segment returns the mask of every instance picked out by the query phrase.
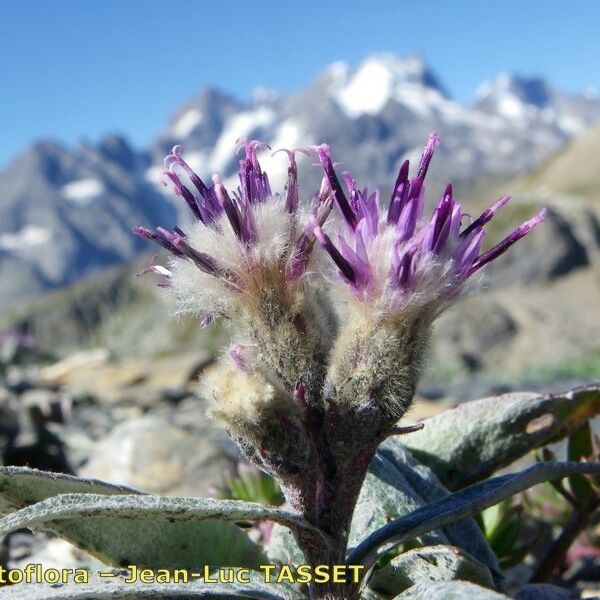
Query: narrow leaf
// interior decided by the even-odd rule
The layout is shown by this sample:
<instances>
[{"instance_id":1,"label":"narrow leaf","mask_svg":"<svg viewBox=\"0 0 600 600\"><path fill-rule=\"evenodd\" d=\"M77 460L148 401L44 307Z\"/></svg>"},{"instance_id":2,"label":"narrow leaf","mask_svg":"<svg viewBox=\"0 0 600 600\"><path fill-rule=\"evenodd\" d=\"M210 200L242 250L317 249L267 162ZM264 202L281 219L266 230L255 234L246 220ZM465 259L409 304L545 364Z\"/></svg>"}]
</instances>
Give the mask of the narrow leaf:
<instances>
[{"instance_id":1,"label":"narrow leaf","mask_svg":"<svg viewBox=\"0 0 600 600\"><path fill-rule=\"evenodd\" d=\"M509 600L507 596L498 593L471 583L455 581L457 582L432 583L421 582L411 587L395 598L395 600L471 600L475 599L480 600Z\"/></svg>"},{"instance_id":2,"label":"narrow leaf","mask_svg":"<svg viewBox=\"0 0 600 600\"><path fill-rule=\"evenodd\" d=\"M487 588L493 588L494 584L490 571L473 558L459 549L451 546L431 546L408 551L394 558L382 568L374 571L369 582L369 587L388 596L395 596L411 586L419 582L438 582L459 580L472 582Z\"/></svg>"},{"instance_id":3,"label":"narrow leaf","mask_svg":"<svg viewBox=\"0 0 600 600\"><path fill-rule=\"evenodd\" d=\"M24 467L0 467L0 516L52 496L64 493L91 493L107 495L114 494L143 494L138 490L125 486L111 484L100 480L86 479L64 474L52 473Z\"/></svg>"},{"instance_id":4,"label":"narrow leaf","mask_svg":"<svg viewBox=\"0 0 600 600\"><path fill-rule=\"evenodd\" d=\"M73 517L84 518L107 516L114 518L133 518L141 520L177 522L197 522L207 519L220 519L230 521L255 520L272 520L293 529L305 529L316 535L320 532L296 514L261 504L232 500L221 500L191 497L187 498L144 495L117 495L105 496L97 494L62 494L47 499L0 518L0 536L24 527L33 527L49 522Z\"/></svg>"},{"instance_id":5,"label":"narrow leaf","mask_svg":"<svg viewBox=\"0 0 600 600\"><path fill-rule=\"evenodd\" d=\"M106 563L119 566L132 564L145 567L172 568L196 568L200 564L214 566L229 565L233 566L256 567L264 561L263 549L250 539L245 531L233 523L213 518L192 522L141 519L127 517L104 516L88 517L77 515L51 521L51 530ZM142 503L145 496L135 490L98 481L24 468L0 467L0 514L11 512L60 494L77 493L91 493L108 499L115 495L134 495L135 501ZM4 521L11 529L10 521Z\"/></svg>"},{"instance_id":6,"label":"narrow leaf","mask_svg":"<svg viewBox=\"0 0 600 600\"><path fill-rule=\"evenodd\" d=\"M573 474L600 474L600 463L541 463L519 473L500 476L484 481L452 494L418 509L406 516L393 521L372 534L359 545L348 557L347 562L351 564L363 564L368 568L372 567L379 556L391 546L404 542L434 529L440 528L469 516L544 481L563 478Z\"/></svg>"},{"instance_id":7,"label":"narrow leaf","mask_svg":"<svg viewBox=\"0 0 600 600\"><path fill-rule=\"evenodd\" d=\"M371 473L399 495L414 494L419 500L418 507L448 496L450 492L442 484L432 470L415 459L397 438L389 438L379 448L375 457L370 466ZM473 519L469 518L424 535L424 545L444 544L457 547L472 556L490 570L499 583L502 577L497 559L480 528ZM396 513L391 515L395 519L416 510L406 503L397 505ZM446 541L430 541L432 534L442 535ZM363 530L360 541L373 531Z\"/></svg>"},{"instance_id":8,"label":"narrow leaf","mask_svg":"<svg viewBox=\"0 0 600 600\"><path fill-rule=\"evenodd\" d=\"M446 487L455 490L483 479L499 469L508 465L532 450L570 435L592 417L600 413L600 383L557 394L511 393L462 404L455 408L443 412L427 420L423 429L402 436L402 441L419 461L431 467Z\"/></svg>"},{"instance_id":9,"label":"narrow leaf","mask_svg":"<svg viewBox=\"0 0 600 600\"><path fill-rule=\"evenodd\" d=\"M116 581L111 578L102 579L91 575L89 583L46 584L38 583L10 585L2 588L2 598L9 600L67 600L135 600L139 598L161 598L167 600L174 598L190 599L201 598L207 600L249 599L254 600L302 600L304 596L289 586L283 586L272 584L205 583L198 581L191 581L187 583L126 583L122 580Z\"/></svg>"}]
</instances>

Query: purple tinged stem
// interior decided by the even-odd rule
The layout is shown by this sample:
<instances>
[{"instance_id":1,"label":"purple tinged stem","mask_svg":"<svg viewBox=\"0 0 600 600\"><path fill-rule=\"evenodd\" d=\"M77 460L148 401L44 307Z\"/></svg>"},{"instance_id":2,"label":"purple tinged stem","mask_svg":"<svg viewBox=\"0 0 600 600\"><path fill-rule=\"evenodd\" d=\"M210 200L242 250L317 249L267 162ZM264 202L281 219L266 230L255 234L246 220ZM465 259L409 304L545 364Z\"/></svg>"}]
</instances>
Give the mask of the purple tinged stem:
<instances>
[{"instance_id":1,"label":"purple tinged stem","mask_svg":"<svg viewBox=\"0 0 600 600\"><path fill-rule=\"evenodd\" d=\"M545 208L532 218L521 225L505 238L498 244L476 259L468 272L468 277L484 266L495 259L506 251L511 246L520 239L526 235L537 225L545 220L547 212Z\"/></svg>"}]
</instances>

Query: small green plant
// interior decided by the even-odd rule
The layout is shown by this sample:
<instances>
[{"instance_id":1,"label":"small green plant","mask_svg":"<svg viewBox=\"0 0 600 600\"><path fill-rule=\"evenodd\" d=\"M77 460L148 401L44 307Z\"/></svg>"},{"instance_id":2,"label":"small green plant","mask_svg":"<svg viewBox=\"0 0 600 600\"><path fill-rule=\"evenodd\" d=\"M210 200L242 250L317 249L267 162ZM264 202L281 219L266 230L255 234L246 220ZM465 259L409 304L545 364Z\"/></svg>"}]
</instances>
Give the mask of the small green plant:
<instances>
[{"instance_id":1,"label":"small green plant","mask_svg":"<svg viewBox=\"0 0 600 600\"><path fill-rule=\"evenodd\" d=\"M527 542L521 539L523 520L524 506L509 499L489 508L478 516L477 520L482 528L487 540L498 559L500 567L504 569L514 566L523 560L536 544L537 540L535 536Z\"/></svg>"},{"instance_id":2,"label":"small green plant","mask_svg":"<svg viewBox=\"0 0 600 600\"><path fill-rule=\"evenodd\" d=\"M165 182L188 204L197 222L185 230L135 228L136 233L161 245L173 255L169 266L153 265L145 271L156 273L175 298L180 312L197 316L205 328L221 316L229 321L233 340L229 352L204 377L201 388L213 415L222 422L249 462L275 479L287 502L283 507L261 502L275 494L265 479L240 475L230 486L239 500L156 497L105 483L9 467L0 468L0 494L12 511L0 519L0 535L26 527L47 527L111 565L130 568L132 580L44 587L44 598L189 597L350 600L361 598L503 598L502 564L473 516L537 484L571 478L572 491L595 488L584 476L600 474L598 461L584 461L578 432L600 409L600 387L592 386L557 395L516 393L464 404L417 425L398 424L412 403L435 319L472 287L478 272L545 219L543 210L486 251L482 251L487 224L510 199L504 196L474 220L467 217L447 186L430 220L424 221L424 180L439 139L432 134L412 179L407 161L402 165L385 211L377 193L359 189L349 173L343 173L346 191L340 182L327 144L301 151L317 157L325 175L310 207L300 203L296 151L287 151L288 179L284 194L274 194L256 156L266 145L244 140L238 189L230 194L216 174L207 186L184 160L179 146L166 158ZM521 471L494 476L495 472L535 449L565 437L575 441L569 462L545 461ZM508 507L489 533L505 564L521 551L514 541L516 511ZM249 522L275 522L261 545L240 525ZM162 581L141 582L134 577L143 567L161 571ZM15 593L34 595L43 588L22 586ZM202 578L193 578L203 565Z\"/></svg>"},{"instance_id":3,"label":"small green plant","mask_svg":"<svg viewBox=\"0 0 600 600\"><path fill-rule=\"evenodd\" d=\"M255 502L268 505L279 506L284 503L284 498L277 482L273 477L257 469L254 465L242 462L237 465L235 474L228 474L226 485L228 485L223 497L250 502Z\"/></svg>"}]
</instances>

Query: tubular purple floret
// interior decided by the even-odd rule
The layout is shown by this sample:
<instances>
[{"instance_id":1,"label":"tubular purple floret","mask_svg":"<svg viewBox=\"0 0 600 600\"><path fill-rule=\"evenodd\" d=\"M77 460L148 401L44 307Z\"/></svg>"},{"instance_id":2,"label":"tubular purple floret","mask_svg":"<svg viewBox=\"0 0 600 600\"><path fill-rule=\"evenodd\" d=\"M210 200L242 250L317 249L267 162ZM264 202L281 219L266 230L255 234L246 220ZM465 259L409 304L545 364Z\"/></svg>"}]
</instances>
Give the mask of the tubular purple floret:
<instances>
[{"instance_id":1,"label":"tubular purple floret","mask_svg":"<svg viewBox=\"0 0 600 600\"><path fill-rule=\"evenodd\" d=\"M180 250L182 254L191 260L199 269L205 273L216 276L220 276L223 274L224 270L218 266L217 262L214 258L207 254L196 250L190 246L182 238L178 237L174 242L174 246Z\"/></svg>"},{"instance_id":2,"label":"tubular purple floret","mask_svg":"<svg viewBox=\"0 0 600 600\"><path fill-rule=\"evenodd\" d=\"M408 183L408 178L410 162L407 158L402 164L399 170L394 186L390 200L390 204L394 199L400 186Z\"/></svg>"},{"instance_id":3,"label":"tubular purple floret","mask_svg":"<svg viewBox=\"0 0 600 600\"><path fill-rule=\"evenodd\" d=\"M285 274L286 280L292 282L297 280L305 273L314 245L316 238L313 230L314 228L310 220L304 231L301 233L296 242L285 267ZM311 216L320 227L325 223L333 207L333 199L329 196L316 205L316 211Z\"/></svg>"},{"instance_id":4,"label":"tubular purple floret","mask_svg":"<svg viewBox=\"0 0 600 600\"><path fill-rule=\"evenodd\" d=\"M511 200L511 196L507 195L504 195L495 202L492 206L487 209L476 219L461 232L460 237L466 237L474 230L481 227L491 220L496 213L506 204Z\"/></svg>"},{"instance_id":5,"label":"tubular purple floret","mask_svg":"<svg viewBox=\"0 0 600 600\"><path fill-rule=\"evenodd\" d=\"M132 229L133 234L137 236L146 238L147 239L151 240L153 239L152 235L153 235L151 231L148 229L144 227L138 226L134 226Z\"/></svg>"},{"instance_id":6,"label":"tubular purple floret","mask_svg":"<svg viewBox=\"0 0 600 600\"><path fill-rule=\"evenodd\" d=\"M333 164L331 160L329 147L326 143L311 147L318 157L322 167L324 170L334 195L336 201L345 220L352 229L356 229L357 221L356 217L345 195L335 172Z\"/></svg>"},{"instance_id":7,"label":"tubular purple floret","mask_svg":"<svg viewBox=\"0 0 600 600\"><path fill-rule=\"evenodd\" d=\"M175 232L172 232L160 226L156 228L156 232L171 243L175 245L181 237Z\"/></svg>"},{"instance_id":8,"label":"tubular purple floret","mask_svg":"<svg viewBox=\"0 0 600 600\"><path fill-rule=\"evenodd\" d=\"M214 211L219 209L213 192L191 168L183 158L183 147L180 145L175 145L172 150L172 153L166 156L164 160L166 170L176 176L180 186L181 184L180 180L175 171L175 165L180 166L185 172L194 186L200 194L204 201L203 212L208 214L213 222L219 214L214 215ZM200 205L202 203L195 199Z\"/></svg>"},{"instance_id":9,"label":"tubular purple floret","mask_svg":"<svg viewBox=\"0 0 600 600\"><path fill-rule=\"evenodd\" d=\"M241 149L245 149L246 159L250 160L255 168L260 171L260 166L257 159L257 152L259 151L271 149L269 145L259 140L249 140L243 137L236 140L237 147L236 152L237 154Z\"/></svg>"},{"instance_id":10,"label":"tubular purple floret","mask_svg":"<svg viewBox=\"0 0 600 600\"><path fill-rule=\"evenodd\" d=\"M398 241L403 242L409 239L414 235L420 216L421 210L418 199L412 198L404 206L401 213L396 220L396 229L398 233Z\"/></svg>"},{"instance_id":11,"label":"tubular purple floret","mask_svg":"<svg viewBox=\"0 0 600 600\"><path fill-rule=\"evenodd\" d=\"M401 258L400 258L398 266L396 270L396 285L406 291L410 290L413 286L415 265L414 258L417 250L416 246L405 251Z\"/></svg>"},{"instance_id":12,"label":"tubular purple floret","mask_svg":"<svg viewBox=\"0 0 600 600\"><path fill-rule=\"evenodd\" d=\"M544 221L547 215L547 210L544 208L533 217L521 225L499 243L482 255L478 256L473 263L468 273L469 276L505 252L512 245L530 232L535 226Z\"/></svg>"},{"instance_id":13,"label":"tubular purple floret","mask_svg":"<svg viewBox=\"0 0 600 600\"><path fill-rule=\"evenodd\" d=\"M144 227L133 227L132 232L136 235L154 241L175 255L180 257L183 256L182 252L166 237L162 234L159 230L155 233Z\"/></svg>"},{"instance_id":14,"label":"tubular purple floret","mask_svg":"<svg viewBox=\"0 0 600 600\"><path fill-rule=\"evenodd\" d=\"M430 136L421 158L417 175L419 177L423 180L425 179L429 166L435 150L440 143L439 135L434 131Z\"/></svg>"},{"instance_id":15,"label":"tubular purple floret","mask_svg":"<svg viewBox=\"0 0 600 600\"><path fill-rule=\"evenodd\" d=\"M430 222L425 236L424 243L425 248L434 253L439 253L448 236L450 229L452 216L454 212L455 204L452 195L452 189L449 185L443 194Z\"/></svg>"},{"instance_id":16,"label":"tubular purple floret","mask_svg":"<svg viewBox=\"0 0 600 600\"><path fill-rule=\"evenodd\" d=\"M473 264L479 254L486 232L483 228L471 232L468 236L460 239L454 254L454 259L457 273L462 277L466 279Z\"/></svg>"},{"instance_id":17,"label":"tubular purple floret","mask_svg":"<svg viewBox=\"0 0 600 600\"><path fill-rule=\"evenodd\" d=\"M340 253L351 267L354 274L354 283L353 287L357 290L361 291L367 288L372 278L372 273L366 248L361 234L358 229L355 237L356 249L355 251L346 241L342 235L338 236L338 247Z\"/></svg>"},{"instance_id":18,"label":"tubular purple floret","mask_svg":"<svg viewBox=\"0 0 600 600\"><path fill-rule=\"evenodd\" d=\"M256 203L261 202L271 195L271 191L267 175L261 171L259 163L249 158L240 160L239 176L242 189L244 193L244 198L250 203Z\"/></svg>"},{"instance_id":19,"label":"tubular purple floret","mask_svg":"<svg viewBox=\"0 0 600 600\"><path fill-rule=\"evenodd\" d=\"M295 153L298 152L309 154L306 150L300 148L296 149L286 149L282 148L275 151L270 155L273 156L280 152L286 152L288 159L288 179L286 185L286 195L285 208L288 213L293 214L297 211L299 200L297 178L297 165L295 157Z\"/></svg>"},{"instance_id":20,"label":"tubular purple floret","mask_svg":"<svg viewBox=\"0 0 600 600\"><path fill-rule=\"evenodd\" d=\"M215 193L220 205L224 211L234 232L238 238L245 241L242 230L242 218L238 207L230 197L221 180L218 174L214 174L212 178L214 186Z\"/></svg>"},{"instance_id":21,"label":"tubular purple floret","mask_svg":"<svg viewBox=\"0 0 600 600\"><path fill-rule=\"evenodd\" d=\"M174 185L174 188L176 195L183 197L196 218L202 222L205 222L198 202L194 195L189 190L186 186L183 185L177 175L171 171L165 171L164 176L168 177Z\"/></svg>"},{"instance_id":22,"label":"tubular purple floret","mask_svg":"<svg viewBox=\"0 0 600 600\"><path fill-rule=\"evenodd\" d=\"M391 224L396 223L408 199L408 194L410 190L410 187L408 179L409 165L409 161L405 160L400 169L391 196L388 210L387 221Z\"/></svg>"},{"instance_id":23,"label":"tubular purple floret","mask_svg":"<svg viewBox=\"0 0 600 600\"><path fill-rule=\"evenodd\" d=\"M310 225L312 226L314 235L330 256L340 271L344 278L348 280L352 284L356 285L357 281L356 274L351 264L341 253L317 222L315 218L311 216L309 219Z\"/></svg>"},{"instance_id":24,"label":"tubular purple floret","mask_svg":"<svg viewBox=\"0 0 600 600\"><path fill-rule=\"evenodd\" d=\"M271 195L271 190L268 177L262 170L259 162L257 158L257 151L271 149L266 143L255 140L249 141L243 137L237 140L242 145L238 146L238 152L241 148L245 149L245 158L240 163L240 179L242 183L242 188L245 192L249 202L261 202Z\"/></svg>"}]
</instances>

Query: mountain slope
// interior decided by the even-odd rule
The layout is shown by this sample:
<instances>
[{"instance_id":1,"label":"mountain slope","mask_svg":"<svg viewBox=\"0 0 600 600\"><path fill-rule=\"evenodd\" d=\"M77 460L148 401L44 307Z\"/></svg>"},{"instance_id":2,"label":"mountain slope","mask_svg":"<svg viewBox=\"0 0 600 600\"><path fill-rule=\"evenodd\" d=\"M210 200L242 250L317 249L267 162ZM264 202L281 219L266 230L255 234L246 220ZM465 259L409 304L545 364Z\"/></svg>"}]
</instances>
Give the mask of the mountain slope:
<instances>
[{"instance_id":1,"label":"mountain slope","mask_svg":"<svg viewBox=\"0 0 600 600\"><path fill-rule=\"evenodd\" d=\"M560 152L539 168L517 180L514 186L515 191L521 193L548 193L570 195L581 199L600 208L600 173L598 157L600 150L600 122L584 135L570 143Z\"/></svg>"},{"instance_id":2,"label":"mountain slope","mask_svg":"<svg viewBox=\"0 0 600 600\"><path fill-rule=\"evenodd\" d=\"M72 152L53 142L40 142L12 162L0 175L0 276L6 284L0 287L0 306L6 308L49 289L60 287L109 266L129 260L147 246L131 234L131 226L142 223L173 222L175 209L144 179L142 158L119 136L110 136L96 146L82 146Z\"/></svg>"}]
</instances>

